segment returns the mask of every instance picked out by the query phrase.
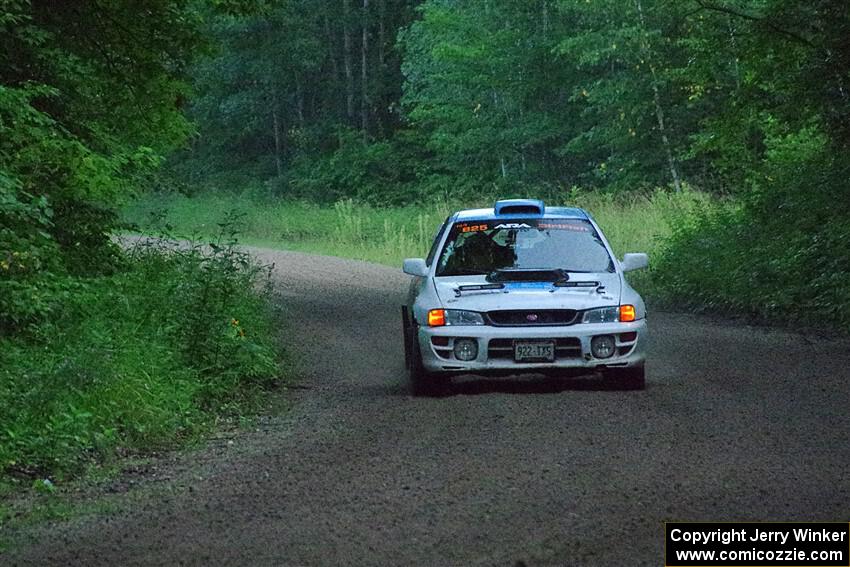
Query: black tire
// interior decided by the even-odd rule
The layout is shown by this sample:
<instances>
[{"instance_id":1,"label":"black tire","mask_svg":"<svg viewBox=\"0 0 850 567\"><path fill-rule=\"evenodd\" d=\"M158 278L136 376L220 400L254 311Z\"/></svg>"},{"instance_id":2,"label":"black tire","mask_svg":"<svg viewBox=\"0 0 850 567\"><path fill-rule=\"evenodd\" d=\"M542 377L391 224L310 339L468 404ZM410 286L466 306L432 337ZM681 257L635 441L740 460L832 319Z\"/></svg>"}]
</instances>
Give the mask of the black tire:
<instances>
[{"instance_id":1,"label":"black tire","mask_svg":"<svg viewBox=\"0 0 850 567\"><path fill-rule=\"evenodd\" d=\"M409 326L407 330L405 343L406 343L405 351L409 354L408 359L408 369L409 381L412 395L418 397L432 397L441 395L445 392L449 381L446 377L427 371L422 364L422 359L419 344L417 338L417 330L415 326Z\"/></svg>"},{"instance_id":2,"label":"black tire","mask_svg":"<svg viewBox=\"0 0 850 567\"><path fill-rule=\"evenodd\" d=\"M613 387L624 390L644 390L646 386L645 375L645 366L642 365L633 367L608 369L604 373L606 378Z\"/></svg>"}]
</instances>

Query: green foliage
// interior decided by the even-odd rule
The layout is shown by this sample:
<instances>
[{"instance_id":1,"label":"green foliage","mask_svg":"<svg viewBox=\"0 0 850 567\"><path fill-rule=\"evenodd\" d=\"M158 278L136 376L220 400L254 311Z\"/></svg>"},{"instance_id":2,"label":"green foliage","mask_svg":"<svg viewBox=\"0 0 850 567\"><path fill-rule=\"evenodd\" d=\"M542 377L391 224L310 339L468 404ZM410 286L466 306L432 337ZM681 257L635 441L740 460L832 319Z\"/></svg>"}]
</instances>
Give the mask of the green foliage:
<instances>
[{"instance_id":1,"label":"green foliage","mask_svg":"<svg viewBox=\"0 0 850 567\"><path fill-rule=\"evenodd\" d=\"M425 2L420 10L422 17L402 33L400 40L406 56L402 68L406 78L402 100L409 122L419 131L425 148L432 153L429 166L433 173L449 175L461 185L471 182L480 185L503 182L570 181L570 173L554 163L560 159L551 152L552 146L563 140L568 128L564 121L570 106L555 78L564 75L560 65L548 54L554 45L553 35L541 17L540 5L526 2L490 2L478 0L461 4L439 1Z\"/></svg>"},{"instance_id":2,"label":"green foliage","mask_svg":"<svg viewBox=\"0 0 850 567\"><path fill-rule=\"evenodd\" d=\"M766 319L803 321L812 324L837 323L849 331L850 262L850 194L844 181L850 173L850 166L833 149L823 131L814 125L796 131L766 139L766 158L756 188L733 204L706 206L695 213L680 216L653 274L660 294L671 303L751 315Z\"/></svg>"},{"instance_id":3,"label":"green foliage","mask_svg":"<svg viewBox=\"0 0 850 567\"><path fill-rule=\"evenodd\" d=\"M360 201L376 205L397 205L411 202L419 196L416 174L416 157L407 154L402 144L394 144L386 141L367 143L357 133L346 129L339 132L337 149L326 155L300 156L293 160L289 174L278 184L276 192L291 198L302 198L327 203L346 198L355 198Z\"/></svg>"},{"instance_id":4,"label":"green foliage","mask_svg":"<svg viewBox=\"0 0 850 567\"><path fill-rule=\"evenodd\" d=\"M212 28L223 50L196 68L194 75L201 94L192 107L204 133L191 154L176 160L175 168L195 182L207 180L210 170L242 171L249 180L277 178L272 185L280 195L330 202L346 197L398 204L428 199L438 192L466 200L483 191L502 193L521 187L586 187L630 191L684 183L720 194L748 192L762 173L767 142L777 129L800 130L814 119L824 126L828 137L847 141L848 129L848 13L840 0L715 3L696 1L629 0L449 1L400 2L393 11L381 0L365 8L351 0L307 10L302 0L289 0L249 19L219 18Z\"/></svg>"},{"instance_id":5,"label":"green foliage","mask_svg":"<svg viewBox=\"0 0 850 567\"><path fill-rule=\"evenodd\" d=\"M56 244L48 232L52 226L52 212L45 197L35 198L22 192L14 181L0 176L0 338L15 328L22 328L46 316L57 298L54 277L58 267L57 263Z\"/></svg>"},{"instance_id":6,"label":"green foliage","mask_svg":"<svg viewBox=\"0 0 850 567\"><path fill-rule=\"evenodd\" d=\"M607 0L592 3L571 0L558 3L560 15L572 23L553 51L563 63L575 69L570 85L571 99L575 105L576 126L566 144L556 150L560 155L569 156L593 166L578 173L581 179L596 186L607 185L625 190L672 183L670 158L677 169L675 158L681 151L689 122L674 113L683 107L684 93L677 81L676 68L687 61L687 56L673 39L678 35L676 25L690 8L682 5L641 0L624 2ZM665 121L663 130L659 117Z\"/></svg>"},{"instance_id":7,"label":"green foliage","mask_svg":"<svg viewBox=\"0 0 850 567\"><path fill-rule=\"evenodd\" d=\"M275 332L266 297L254 292L266 272L225 241L216 241L209 252L197 245L182 250L141 242L130 254L125 268L110 276L72 281L75 292L65 296L63 305L28 336L14 335L0 338L0 468L7 473L44 476L73 474L85 461L104 458L114 453L148 449L168 444L202 430L215 414L235 412L256 398L255 394L274 383L277 377Z\"/></svg>"},{"instance_id":8,"label":"green foliage","mask_svg":"<svg viewBox=\"0 0 850 567\"><path fill-rule=\"evenodd\" d=\"M177 273L167 290L168 304L153 306L156 311L174 318L174 336L189 367L198 370L204 379L199 399L204 407L214 407L245 394L245 386L272 378L276 359L272 342L274 332L267 314L270 306L254 296L256 287L260 289L263 297L267 299L271 289L271 266L257 265L250 255L237 246L236 233L242 230L240 216L228 216L217 224L218 234L202 248L195 244L188 250L174 250L167 241L144 242L137 247L131 257L151 272Z\"/></svg>"},{"instance_id":9,"label":"green foliage","mask_svg":"<svg viewBox=\"0 0 850 567\"><path fill-rule=\"evenodd\" d=\"M45 321L51 306L66 300L68 275L95 275L109 273L117 268L121 258L108 236L117 223L116 208L133 190L146 184L165 154L184 142L192 129L179 108L189 92L183 71L206 42L200 32L202 19L194 4L181 0L158 0L142 3L49 3L18 0L0 4L0 204L0 257L8 268L0 268L1 303L0 334Z\"/></svg>"},{"instance_id":10,"label":"green foliage","mask_svg":"<svg viewBox=\"0 0 850 567\"><path fill-rule=\"evenodd\" d=\"M257 179L270 180L281 193L310 194L311 198L331 200L341 182L347 194L363 189L356 184L366 168L385 189L391 183L378 181L388 173L374 166L377 156L387 154L382 144L399 126L398 98L401 82L399 55L393 44L397 30L411 20L413 0L373 0L367 9L359 0L337 0L317 3L311 0L281 0L248 17L220 16L211 20L206 30L221 46L214 55L199 62L192 70L196 92L188 113L199 124L197 142L172 160L172 170L185 180L222 189L236 177L240 185ZM321 191L316 191L317 182L302 173L318 167L332 185ZM363 158L349 159L353 149L363 150ZM348 132L357 127L358 145Z\"/></svg>"}]
</instances>

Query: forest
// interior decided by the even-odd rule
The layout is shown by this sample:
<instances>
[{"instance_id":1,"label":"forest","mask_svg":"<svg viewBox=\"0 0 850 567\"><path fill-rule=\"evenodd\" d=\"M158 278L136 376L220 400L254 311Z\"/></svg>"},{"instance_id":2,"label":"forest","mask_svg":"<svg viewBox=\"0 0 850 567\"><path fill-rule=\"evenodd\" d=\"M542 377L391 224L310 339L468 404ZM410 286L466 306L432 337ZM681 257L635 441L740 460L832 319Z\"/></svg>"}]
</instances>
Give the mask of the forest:
<instances>
[{"instance_id":1,"label":"forest","mask_svg":"<svg viewBox=\"0 0 850 567\"><path fill-rule=\"evenodd\" d=\"M672 220L653 262L652 294L676 305L785 320L834 321L847 328L848 262L850 255L850 156L850 11L842 0L626 0L428 0L421 2L382 0L319 2L291 0L271 3L250 17L221 16L210 24L218 49L189 71L194 91L186 111L196 129L187 148L170 157L166 184L186 193L239 193L246 187L257 187L275 203L297 200L330 204L345 199L381 207L451 201L486 203L496 196L536 195L564 202L577 192L626 200L659 190L711 198Z\"/></svg>"},{"instance_id":2,"label":"forest","mask_svg":"<svg viewBox=\"0 0 850 567\"><path fill-rule=\"evenodd\" d=\"M378 230L403 213L427 241L432 229L416 211L442 211L457 203L488 203L497 197L538 196L565 204L580 196L616 207L643 201L623 226L641 230L657 202L689 201L666 218L669 229L655 244L651 271L643 282L649 298L675 310L693 309L850 330L850 11L845 0L156 0L142 2L2 0L0 8L0 470L17 483L73 472L124 447L152 448L192 436L225 415L248 411L252 398L287 375L275 346L271 302L261 291L265 271L234 246L240 218L217 219L213 253L199 246L179 255L155 245L119 246L115 236L145 229L127 224L126 209L176 196L191 200L195 214L216 199L294 211L335 210L338 221L365 211Z\"/></svg>"},{"instance_id":3,"label":"forest","mask_svg":"<svg viewBox=\"0 0 850 567\"><path fill-rule=\"evenodd\" d=\"M778 170L789 153L804 161L839 150L847 135L847 10L843 2L770 0L731 3L650 1L495 1L491 0L406 2L387 0L324 2L293 0L275 3L252 18L223 17L211 26L220 50L191 70L195 95L189 102L189 115L199 128L188 152L175 159L187 179L231 184L237 176L268 181L278 196L326 200L351 196L385 205L403 203L437 192L477 195L485 188L581 187L631 192L663 185L679 192L685 184L720 195L738 195L780 181Z\"/></svg>"}]
</instances>

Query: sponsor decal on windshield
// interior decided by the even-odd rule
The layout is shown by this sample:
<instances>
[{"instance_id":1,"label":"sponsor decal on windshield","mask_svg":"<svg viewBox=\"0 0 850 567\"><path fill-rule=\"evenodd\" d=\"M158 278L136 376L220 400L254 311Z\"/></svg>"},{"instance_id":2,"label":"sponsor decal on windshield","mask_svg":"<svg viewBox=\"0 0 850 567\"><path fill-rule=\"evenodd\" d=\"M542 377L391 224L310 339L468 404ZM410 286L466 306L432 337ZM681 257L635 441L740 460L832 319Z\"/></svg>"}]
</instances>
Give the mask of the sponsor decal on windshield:
<instances>
[{"instance_id":1,"label":"sponsor decal on windshield","mask_svg":"<svg viewBox=\"0 0 850 567\"><path fill-rule=\"evenodd\" d=\"M465 223L461 223L456 226L460 232L464 233L471 232L485 231L489 228L487 223L477 223L473 224Z\"/></svg>"},{"instance_id":2,"label":"sponsor decal on windshield","mask_svg":"<svg viewBox=\"0 0 850 567\"><path fill-rule=\"evenodd\" d=\"M591 228L585 223L577 224L562 222L541 222L537 225L539 229L570 230L580 232L591 232Z\"/></svg>"},{"instance_id":3,"label":"sponsor decal on windshield","mask_svg":"<svg viewBox=\"0 0 850 567\"><path fill-rule=\"evenodd\" d=\"M495 225L494 230L506 229L531 229L532 227L525 223L504 223Z\"/></svg>"},{"instance_id":4,"label":"sponsor decal on windshield","mask_svg":"<svg viewBox=\"0 0 850 567\"><path fill-rule=\"evenodd\" d=\"M592 228L584 221L580 221L572 222L564 220L544 221L531 220L520 222L505 222L493 225L485 221L478 221L457 223L454 228L455 231L461 233L468 233L495 230L529 230L533 229L544 230L565 230L588 233L593 232Z\"/></svg>"}]
</instances>

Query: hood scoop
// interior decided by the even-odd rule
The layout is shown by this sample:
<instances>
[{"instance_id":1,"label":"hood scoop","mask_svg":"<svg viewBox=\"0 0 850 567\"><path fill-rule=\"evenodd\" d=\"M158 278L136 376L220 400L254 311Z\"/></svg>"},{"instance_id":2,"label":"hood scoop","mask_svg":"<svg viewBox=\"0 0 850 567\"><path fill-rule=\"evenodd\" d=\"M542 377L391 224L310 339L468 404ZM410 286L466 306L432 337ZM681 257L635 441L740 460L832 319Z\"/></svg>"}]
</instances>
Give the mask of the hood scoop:
<instances>
[{"instance_id":1,"label":"hood scoop","mask_svg":"<svg viewBox=\"0 0 850 567\"><path fill-rule=\"evenodd\" d=\"M530 269L506 268L497 270L489 274L486 278L488 282L500 283L507 282L550 282L556 284L569 281L569 274L565 271L561 269Z\"/></svg>"}]
</instances>

